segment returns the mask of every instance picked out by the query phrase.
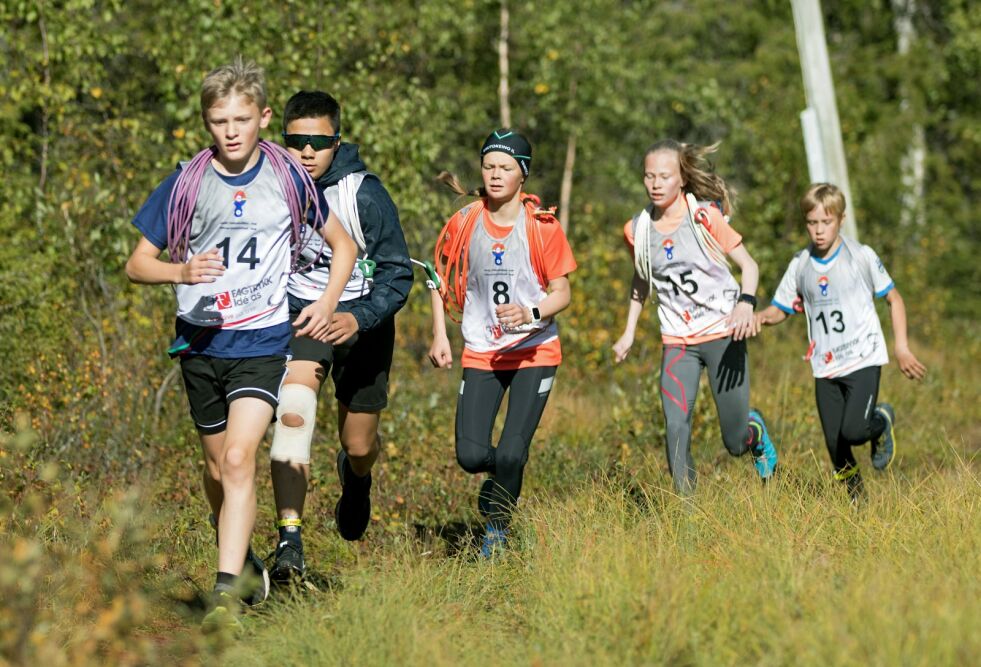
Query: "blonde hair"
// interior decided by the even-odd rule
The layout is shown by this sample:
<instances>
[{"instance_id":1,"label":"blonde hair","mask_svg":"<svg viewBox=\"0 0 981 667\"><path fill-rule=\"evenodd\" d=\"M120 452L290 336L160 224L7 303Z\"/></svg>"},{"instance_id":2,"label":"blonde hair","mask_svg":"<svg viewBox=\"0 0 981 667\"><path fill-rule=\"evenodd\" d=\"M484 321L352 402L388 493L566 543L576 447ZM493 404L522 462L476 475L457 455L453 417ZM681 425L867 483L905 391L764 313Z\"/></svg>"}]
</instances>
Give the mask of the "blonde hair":
<instances>
[{"instance_id":1,"label":"blonde hair","mask_svg":"<svg viewBox=\"0 0 981 667\"><path fill-rule=\"evenodd\" d=\"M728 216L732 213L734 193L720 176L715 174L707 156L717 151L722 142L717 142L708 146L682 143L672 139L667 139L656 142L648 147L644 157L662 151L671 151L678 155L681 176L685 184L684 190L693 194L699 201L719 201L724 215Z\"/></svg>"},{"instance_id":2,"label":"blonde hair","mask_svg":"<svg viewBox=\"0 0 981 667\"><path fill-rule=\"evenodd\" d=\"M245 60L239 54L231 63L215 68L205 78L202 84L200 96L200 102L202 117L206 120L207 111L221 100L238 93L248 98L258 106L261 111L266 107L267 98L264 73L263 69L251 60Z\"/></svg>"},{"instance_id":3,"label":"blonde hair","mask_svg":"<svg viewBox=\"0 0 981 667\"><path fill-rule=\"evenodd\" d=\"M810 186L800 201L801 212L804 217L819 205L823 206L826 213L835 217L840 220L845 213L846 203L844 195L838 187L829 183L817 183Z\"/></svg>"}]
</instances>

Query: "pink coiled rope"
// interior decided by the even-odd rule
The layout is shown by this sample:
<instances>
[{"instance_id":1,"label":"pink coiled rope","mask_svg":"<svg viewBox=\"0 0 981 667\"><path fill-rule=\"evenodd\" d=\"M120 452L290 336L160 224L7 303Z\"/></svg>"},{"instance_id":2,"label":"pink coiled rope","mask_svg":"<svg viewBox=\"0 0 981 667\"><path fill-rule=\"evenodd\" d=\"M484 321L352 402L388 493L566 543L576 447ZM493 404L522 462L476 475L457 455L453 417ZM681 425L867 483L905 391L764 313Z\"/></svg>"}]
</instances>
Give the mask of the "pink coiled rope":
<instances>
[{"instance_id":1,"label":"pink coiled rope","mask_svg":"<svg viewBox=\"0 0 981 667\"><path fill-rule=\"evenodd\" d=\"M326 211L322 210L316 185L308 173L285 149L273 143L260 139L258 146L268 160L276 175L285 197L291 218L291 273L303 270L319 259L319 254L307 265L299 266L300 256L312 237L307 236L305 241L302 231L309 208L313 207L314 216L313 225L319 227L325 224ZM182 169L169 198L167 213L167 229L168 249L171 262L180 263L187 261L193 216L203 177L218 152L214 145L201 151ZM299 176L303 191L302 196L290 170Z\"/></svg>"}]
</instances>

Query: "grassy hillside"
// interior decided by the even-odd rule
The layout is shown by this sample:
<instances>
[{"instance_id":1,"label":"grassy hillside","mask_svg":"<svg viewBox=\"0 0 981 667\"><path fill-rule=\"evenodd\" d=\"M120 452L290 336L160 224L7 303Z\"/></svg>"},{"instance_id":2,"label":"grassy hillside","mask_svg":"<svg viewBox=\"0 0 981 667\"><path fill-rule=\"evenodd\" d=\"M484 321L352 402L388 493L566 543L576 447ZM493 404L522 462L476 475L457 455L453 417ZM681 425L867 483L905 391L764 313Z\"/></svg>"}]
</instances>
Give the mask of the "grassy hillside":
<instances>
[{"instance_id":1,"label":"grassy hillside","mask_svg":"<svg viewBox=\"0 0 981 667\"><path fill-rule=\"evenodd\" d=\"M789 325L752 344L753 400L767 415L782 458L777 482L761 487L748 460L731 459L721 446L707 389L700 396L694 444L700 475L697 494L688 502L672 495L661 446L663 428L656 390L657 345L648 339L627 367L564 368L531 453L524 494L516 517L514 549L491 565L473 560L473 536L479 528L473 505L479 481L458 470L452 454L453 403L459 373L427 370L419 355L422 338L401 344L391 406L383 422L384 453L375 476L374 519L364 542L348 544L335 535L331 515L338 488L333 471L332 407L323 405L315 449L316 471L305 528L313 589L277 591L270 602L246 618L246 633L238 642L207 641L199 635L200 593L210 587L215 552L201 492L197 447L183 414L158 420L158 453L135 454L153 462L132 484L33 459L28 424L2 442L4 559L0 565L0 655L10 663L121 664L221 662L231 664L450 664L491 658L504 664L911 664L969 664L981 651L976 625L981 617L981 500L975 340L943 350L918 345L931 374L923 384L908 383L892 365L884 373L882 398L897 405L899 454L889 473L875 476L866 464L870 501L855 509L831 478L797 332ZM262 554L273 549L274 531L266 452L260 452L260 518L253 544ZM408 315L402 329L413 336L423 322Z\"/></svg>"}]
</instances>

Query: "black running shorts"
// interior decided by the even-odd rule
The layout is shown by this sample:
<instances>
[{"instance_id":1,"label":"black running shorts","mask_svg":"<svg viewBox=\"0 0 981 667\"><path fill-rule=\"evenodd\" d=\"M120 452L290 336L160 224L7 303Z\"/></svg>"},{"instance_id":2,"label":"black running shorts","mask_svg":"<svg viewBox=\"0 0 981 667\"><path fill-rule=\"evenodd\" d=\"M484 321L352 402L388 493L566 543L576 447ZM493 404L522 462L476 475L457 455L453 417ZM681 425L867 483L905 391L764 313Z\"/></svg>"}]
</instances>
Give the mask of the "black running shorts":
<instances>
[{"instance_id":1,"label":"black running shorts","mask_svg":"<svg viewBox=\"0 0 981 667\"><path fill-rule=\"evenodd\" d=\"M249 397L258 398L270 404L275 411L278 405L281 387L286 375L286 356L268 356L248 358L229 359L196 355L181 358L181 368L192 418L199 433L206 435L220 433L225 430L230 402L238 398Z\"/></svg>"},{"instance_id":2,"label":"black running shorts","mask_svg":"<svg viewBox=\"0 0 981 667\"><path fill-rule=\"evenodd\" d=\"M335 387L335 398L351 412L375 412L384 409L388 402L387 391L395 340L395 329L394 318L387 318L371 330L358 332L354 341L337 346L319 342L307 337L292 337L290 343L292 360L315 361L331 374ZM309 303L290 296L290 318L294 322L301 309Z\"/></svg>"}]
</instances>

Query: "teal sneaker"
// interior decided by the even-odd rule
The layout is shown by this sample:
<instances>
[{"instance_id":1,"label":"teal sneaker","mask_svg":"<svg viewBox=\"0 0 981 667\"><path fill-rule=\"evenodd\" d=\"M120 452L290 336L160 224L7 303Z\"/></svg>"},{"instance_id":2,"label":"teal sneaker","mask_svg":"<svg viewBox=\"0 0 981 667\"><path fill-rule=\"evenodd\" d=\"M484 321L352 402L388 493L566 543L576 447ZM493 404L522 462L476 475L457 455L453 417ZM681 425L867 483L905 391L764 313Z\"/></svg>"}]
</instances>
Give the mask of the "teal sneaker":
<instances>
[{"instance_id":1,"label":"teal sneaker","mask_svg":"<svg viewBox=\"0 0 981 667\"><path fill-rule=\"evenodd\" d=\"M479 553L479 557L484 560L492 560L499 556L506 550L509 531L505 528L496 528L490 522L486 526L484 535Z\"/></svg>"},{"instance_id":2,"label":"teal sneaker","mask_svg":"<svg viewBox=\"0 0 981 667\"><path fill-rule=\"evenodd\" d=\"M777 452L768 432L763 416L758 409L752 408L749 413L749 426L757 431L756 443L751 450L754 465L759 476L765 482L769 480L775 472L778 460Z\"/></svg>"},{"instance_id":3,"label":"teal sneaker","mask_svg":"<svg viewBox=\"0 0 981 667\"><path fill-rule=\"evenodd\" d=\"M889 467L895 456L896 446L896 441L894 433L895 411L889 403L879 403L874 411L881 416L887 424L884 431L879 437L872 440L871 447L871 458L873 467L877 470L883 471Z\"/></svg>"}]
</instances>

